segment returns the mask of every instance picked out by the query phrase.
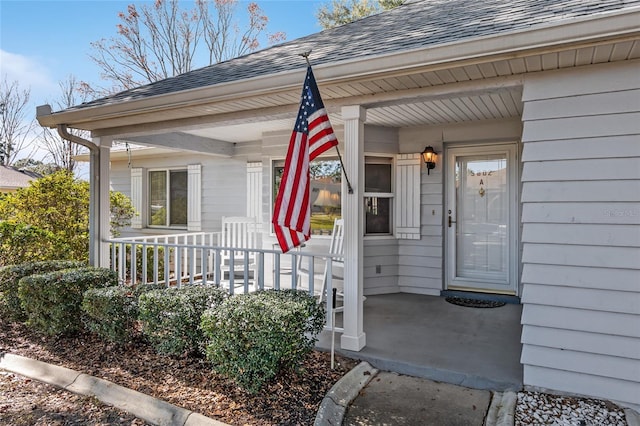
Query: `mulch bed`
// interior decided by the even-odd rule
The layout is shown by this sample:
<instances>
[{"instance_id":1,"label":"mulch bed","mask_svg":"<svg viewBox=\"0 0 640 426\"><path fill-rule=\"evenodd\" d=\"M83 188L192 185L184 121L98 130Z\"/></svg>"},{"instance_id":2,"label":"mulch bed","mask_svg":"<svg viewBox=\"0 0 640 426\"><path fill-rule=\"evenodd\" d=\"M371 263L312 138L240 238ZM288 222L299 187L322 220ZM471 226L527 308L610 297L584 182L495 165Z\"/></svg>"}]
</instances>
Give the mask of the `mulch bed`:
<instances>
[{"instance_id":1,"label":"mulch bed","mask_svg":"<svg viewBox=\"0 0 640 426\"><path fill-rule=\"evenodd\" d=\"M337 356L337 367L331 371L329 353L315 351L306 359L299 373L289 371L282 374L266 386L256 395L246 393L232 382L214 373L206 360L197 358L174 358L158 355L144 341L137 341L121 347L106 343L90 333L81 333L77 336L56 338L40 336L21 324L9 323L0 318L0 352L9 352L62 366L93 375L232 425L284 425L313 424L320 403L331 387L357 363L353 360Z\"/></svg>"}]
</instances>

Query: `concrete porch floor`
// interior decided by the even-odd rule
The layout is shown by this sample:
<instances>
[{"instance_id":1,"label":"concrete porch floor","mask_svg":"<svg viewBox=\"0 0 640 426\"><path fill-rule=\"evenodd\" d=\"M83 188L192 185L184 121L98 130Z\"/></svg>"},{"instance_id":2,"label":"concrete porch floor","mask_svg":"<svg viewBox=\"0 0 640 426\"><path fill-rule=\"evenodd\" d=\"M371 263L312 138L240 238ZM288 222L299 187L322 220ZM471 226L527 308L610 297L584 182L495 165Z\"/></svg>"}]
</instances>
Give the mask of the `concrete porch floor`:
<instances>
[{"instance_id":1,"label":"concrete porch floor","mask_svg":"<svg viewBox=\"0 0 640 426\"><path fill-rule=\"evenodd\" d=\"M496 308L477 308L463 307L448 303L444 297L428 296L404 293L368 296L364 304L364 330L366 334L366 346L359 353L340 349L340 334L336 332L335 341L336 352L348 357L366 361L378 369L479 389L489 389L499 391L522 389L522 367L520 363L521 347L521 305L511 304ZM317 347L322 350L330 350L331 333L326 331L319 336Z\"/></svg>"}]
</instances>

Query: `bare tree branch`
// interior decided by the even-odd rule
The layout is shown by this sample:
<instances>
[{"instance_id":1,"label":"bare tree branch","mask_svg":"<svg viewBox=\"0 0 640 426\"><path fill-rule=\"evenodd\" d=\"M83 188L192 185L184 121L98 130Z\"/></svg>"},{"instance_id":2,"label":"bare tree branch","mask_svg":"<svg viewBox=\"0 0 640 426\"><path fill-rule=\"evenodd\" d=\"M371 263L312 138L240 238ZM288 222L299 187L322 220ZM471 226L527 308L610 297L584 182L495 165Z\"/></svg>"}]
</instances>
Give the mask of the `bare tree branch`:
<instances>
[{"instance_id":1,"label":"bare tree branch","mask_svg":"<svg viewBox=\"0 0 640 426\"><path fill-rule=\"evenodd\" d=\"M268 19L255 3L250 3L246 9L248 24L241 29L235 21L238 0L196 0L192 9L182 9L180 0L155 0L154 4L144 4L138 7L134 4L129 5L126 12L119 13L120 22L117 26L117 35L109 40L100 40L92 43L93 51L89 58L99 66L102 78L112 82L118 90L127 89L187 72L198 66L208 65L245 54L259 47L258 37L265 33ZM281 31L268 37L271 44L283 40L286 36ZM99 90L91 88L87 92Z\"/></svg>"},{"instance_id":2,"label":"bare tree branch","mask_svg":"<svg viewBox=\"0 0 640 426\"><path fill-rule=\"evenodd\" d=\"M34 119L28 119L27 109L30 96L30 89L20 89L18 81L8 82L5 74L0 87L0 164L5 165L12 165L16 160L18 155L29 158L34 154L33 148L26 156L23 152L33 146L33 131L35 127L35 123Z\"/></svg>"},{"instance_id":3,"label":"bare tree branch","mask_svg":"<svg viewBox=\"0 0 640 426\"><path fill-rule=\"evenodd\" d=\"M77 167L76 156L86 151L86 148L61 138L56 131L48 128L43 128L42 140L44 147L48 154L46 158L56 165L59 169L63 169L73 173ZM81 85L73 75L69 75L66 80L59 82L60 91L60 96L54 103L55 107L60 110L76 105L87 100L87 95L82 89ZM68 129L71 133L83 138L88 138L88 132L75 129Z\"/></svg>"}]
</instances>

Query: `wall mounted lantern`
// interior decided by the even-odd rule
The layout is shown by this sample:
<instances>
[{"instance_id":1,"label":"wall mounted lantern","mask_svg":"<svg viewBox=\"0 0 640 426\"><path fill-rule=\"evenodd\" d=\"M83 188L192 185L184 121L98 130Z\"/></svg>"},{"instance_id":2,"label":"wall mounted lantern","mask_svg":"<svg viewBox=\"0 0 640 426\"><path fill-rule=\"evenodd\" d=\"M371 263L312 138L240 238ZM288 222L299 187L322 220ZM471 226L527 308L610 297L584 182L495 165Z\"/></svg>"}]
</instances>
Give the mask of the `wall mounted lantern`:
<instances>
[{"instance_id":1,"label":"wall mounted lantern","mask_svg":"<svg viewBox=\"0 0 640 426\"><path fill-rule=\"evenodd\" d=\"M433 146L427 146L421 154L424 161L426 165L428 174L430 170L435 168L437 156L437 154L432 147Z\"/></svg>"}]
</instances>

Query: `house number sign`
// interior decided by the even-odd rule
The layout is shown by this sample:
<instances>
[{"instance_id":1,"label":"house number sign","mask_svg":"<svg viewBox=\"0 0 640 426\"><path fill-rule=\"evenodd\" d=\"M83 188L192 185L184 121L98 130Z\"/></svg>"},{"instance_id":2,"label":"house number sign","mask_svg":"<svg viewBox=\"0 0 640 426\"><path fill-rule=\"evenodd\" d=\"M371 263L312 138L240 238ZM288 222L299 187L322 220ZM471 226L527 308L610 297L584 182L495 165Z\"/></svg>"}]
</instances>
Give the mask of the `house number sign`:
<instances>
[{"instance_id":1,"label":"house number sign","mask_svg":"<svg viewBox=\"0 0 640 426\"><path fill-rule=\"evenodd\" d=\"M485 183L484 182L484 177L492 176L492 174L496 171L494 170L476 171L470 170L469 172L470 176L478 177L482 177L481 178L479 183L480 187L478 191L480 197L485 197L483 196L487 193L484 187Z\"/></svg>"}]
</instances>

